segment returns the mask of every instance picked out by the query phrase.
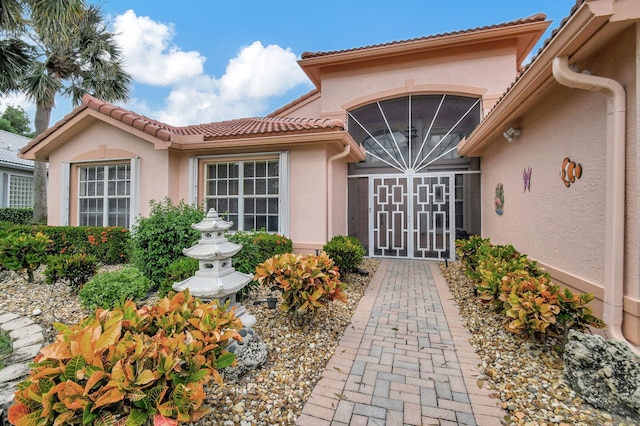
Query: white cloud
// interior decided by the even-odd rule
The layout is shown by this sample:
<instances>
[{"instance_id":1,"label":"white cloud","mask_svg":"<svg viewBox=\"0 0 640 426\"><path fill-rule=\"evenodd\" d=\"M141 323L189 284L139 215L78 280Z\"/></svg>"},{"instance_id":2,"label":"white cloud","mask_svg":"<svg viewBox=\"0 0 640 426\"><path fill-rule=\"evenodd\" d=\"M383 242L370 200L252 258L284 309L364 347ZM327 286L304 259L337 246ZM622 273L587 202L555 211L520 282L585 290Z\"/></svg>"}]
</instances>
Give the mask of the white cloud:
<instances>
[{"instance_id":1,"label":"white cloud","mask_svg":"<svg viewBox=\"0 0 640 426\"><path fill-rule=\"evenodd\" d=\"M175 33L174 26L158 23L147 17L139 17L130 10L114 19L114 30L118 35L118 42L123 50L127 69L137 83L169 87L170 91L162 105L150 105L149 101L134 98L125 106L136 112L173 125L201 124L209 122L264 114L269 107L269 98L283 95L289 90L301 84L311 84L298 65L296 55L289 49L285 49L277 45L263 45L259 40L241 48L237 56L229 60L224 75L218 78L204 73L205 57L196 51L186 52L172 43Z\"/></svg>"},{"instance_id":2,"label":"white cloud","mask_svg":"<svg viewBox=\"0 0 640 426\"><path fill-rule=\"evenodd\" d=\"M167 25L153 21L148 17L138 17L133 10L129 10L123 14L116 17L113 26L117 42L121 48L125 58L126 68L137 82L160 86L169 85L189 79L202 73L204 63L206 58L198 52L193 51L185 52L170 42L175 35L174 25Z\"/></svg>"},{"instance_id":3,"label":"white cloud","mask_svg":"<svg viewBox=\"0 0 640 426\"><path fill-rule=\"evenodd\" d=\"M229 61L225 74L220 80L222 93L230 99L236 98L240 99L248 97L253 98L264 98L280 94L307 80L305 75L296 62L296 55L289 49L284 49L276 45L263 46L261 42L257 41L249 46L243 48L237 56Z\"/></svg>"}]
</instances>

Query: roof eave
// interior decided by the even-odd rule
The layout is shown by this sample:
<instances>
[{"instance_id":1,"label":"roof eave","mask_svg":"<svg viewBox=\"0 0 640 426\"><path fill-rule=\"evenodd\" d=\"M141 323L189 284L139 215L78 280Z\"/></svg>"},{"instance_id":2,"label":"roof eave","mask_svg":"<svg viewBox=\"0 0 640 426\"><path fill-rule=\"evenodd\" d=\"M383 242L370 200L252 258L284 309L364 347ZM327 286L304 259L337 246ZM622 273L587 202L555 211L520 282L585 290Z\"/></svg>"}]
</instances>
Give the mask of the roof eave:
<instances>
[{"instance_id":1,"label":"roof eave","mask_svg":"<svg viewBox=\"0 0 640 426\"><path fill-rule=\"evenodd\" d=\"M445 35L438 37L406 41L395 44L383 45L333 53L301 59L297 62L303 70L319 90L321 89L321 69L332 66L350 64L374 60L378 58L385 58L402 56L448 48L472 45L492 41L513 38L518 39L517 48L517 60L519 65L524 61L532 48L542 36L550 24L549 20L530 22L496 28L479 29L472 32L457 33Z\"/></svg>"},{"instance_id":2,"label":"roof eave","mask_svg":"<svg viewBox=\"0 0 640 426\"><path fill-rule=\"evenodd\" d=\"M606 23L613 14L613 0L595 0L583 3L538 55L533 62L499 101L470 136L458 144L458 151L461 156L472 157L481 156L484 150L490 141L510 127L516 127L519 120L521 112L526 110L554 81L552 73L552 60L559 56L572 56Z\"/></svg>"},{"instance_id":3,"label":"roof eave","mask_svg":"<svg viewBox=\"0 0 640 426\"><path fill-rule=\"evenodd\" d=\"M232 148L247 148L258 149L279 146L297 146L317 144L323 143L336 144L343 146L351 146L349 161L364 161L366 154L364 148L356 142L346 130L327 130L325 131L303 132L299 132L288 134L277 133L265 135L219 138L215 138L204 141L178 142L170 142L169 149L180 151L219 150L224 150Z\"/></svg>"}]
</instances>

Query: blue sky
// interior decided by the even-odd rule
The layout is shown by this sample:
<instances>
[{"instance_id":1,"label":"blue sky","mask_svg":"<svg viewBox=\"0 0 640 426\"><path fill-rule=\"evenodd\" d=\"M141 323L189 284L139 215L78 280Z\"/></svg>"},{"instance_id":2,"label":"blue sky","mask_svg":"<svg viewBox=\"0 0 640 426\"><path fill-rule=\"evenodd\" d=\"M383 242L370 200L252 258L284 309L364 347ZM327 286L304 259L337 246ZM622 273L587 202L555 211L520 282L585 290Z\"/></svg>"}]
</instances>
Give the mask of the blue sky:
<instances>
[{"instance_id":1,"label":"blue sky","mask_svg":"<svg viewBox=\"0 0 640 426\"><path fill-rule=\"evenodd\" d=\"M576 0L541 0L525 2L509 0L452 0L444 1L422 0L397 0L390 2L327 0L315 3L286 0L259 1L173 0L87 0L101 7L111 29L118 34L118 40L125 54L126 67L135 79L129 102L122 104L125 108L174 125L195 124L251 116L262 116L314 88L295 62L303 52L337 50L468 29L507 22L542 12L553 22L542 40L546 39L568 14ZM52 124L72 110L72 104L60 97L52 115ZM31 115L35 109L19 96L0 99L0 112L7 104L20 105Z\"/></svg>"}]
</instances>

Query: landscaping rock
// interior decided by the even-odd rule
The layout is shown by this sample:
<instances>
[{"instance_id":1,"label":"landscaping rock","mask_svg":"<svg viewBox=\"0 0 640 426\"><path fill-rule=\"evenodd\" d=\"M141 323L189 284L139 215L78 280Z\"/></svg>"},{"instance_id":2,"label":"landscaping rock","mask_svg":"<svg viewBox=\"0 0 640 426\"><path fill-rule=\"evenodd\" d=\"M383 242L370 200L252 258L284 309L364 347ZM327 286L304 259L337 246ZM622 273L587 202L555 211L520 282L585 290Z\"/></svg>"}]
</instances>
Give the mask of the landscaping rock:
<instances>
[{"instance_id":1,"label":"landscaping rock","mask_svg":"<svg viewBox=\"0 0 640 426\"><path fill-rule=\"evenodd\" d=\"M571 330L565 349L564 358L564 376L569 386L577 392L586 401L597 407L620 415L638 418L640 414L640 358L633 354L627 345L622 342L606 340L602 336L586 334Z\"/></svg>"}]
</instances>

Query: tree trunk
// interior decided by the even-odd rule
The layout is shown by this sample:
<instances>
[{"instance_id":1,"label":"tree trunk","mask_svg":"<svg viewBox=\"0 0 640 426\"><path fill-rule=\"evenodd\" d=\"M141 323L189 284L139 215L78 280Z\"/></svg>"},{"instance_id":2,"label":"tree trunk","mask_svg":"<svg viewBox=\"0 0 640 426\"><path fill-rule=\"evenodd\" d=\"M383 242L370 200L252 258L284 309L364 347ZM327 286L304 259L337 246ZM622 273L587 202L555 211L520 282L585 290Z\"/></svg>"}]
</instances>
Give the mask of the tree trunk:
<instances>
[{"instance_id":1,"label":"tree trunk","mask_svg":"<svg viewBox=\"0 0 640 426\"><path fill-rule=\"evenodd\" d=\"M36 161L34 163L34 203L32 223L41 224L47 224L47 163ZM45 131L49 126L50 119L53 106L37 104L34 124L36 137Z\"/></svg>"}]
</instances>

